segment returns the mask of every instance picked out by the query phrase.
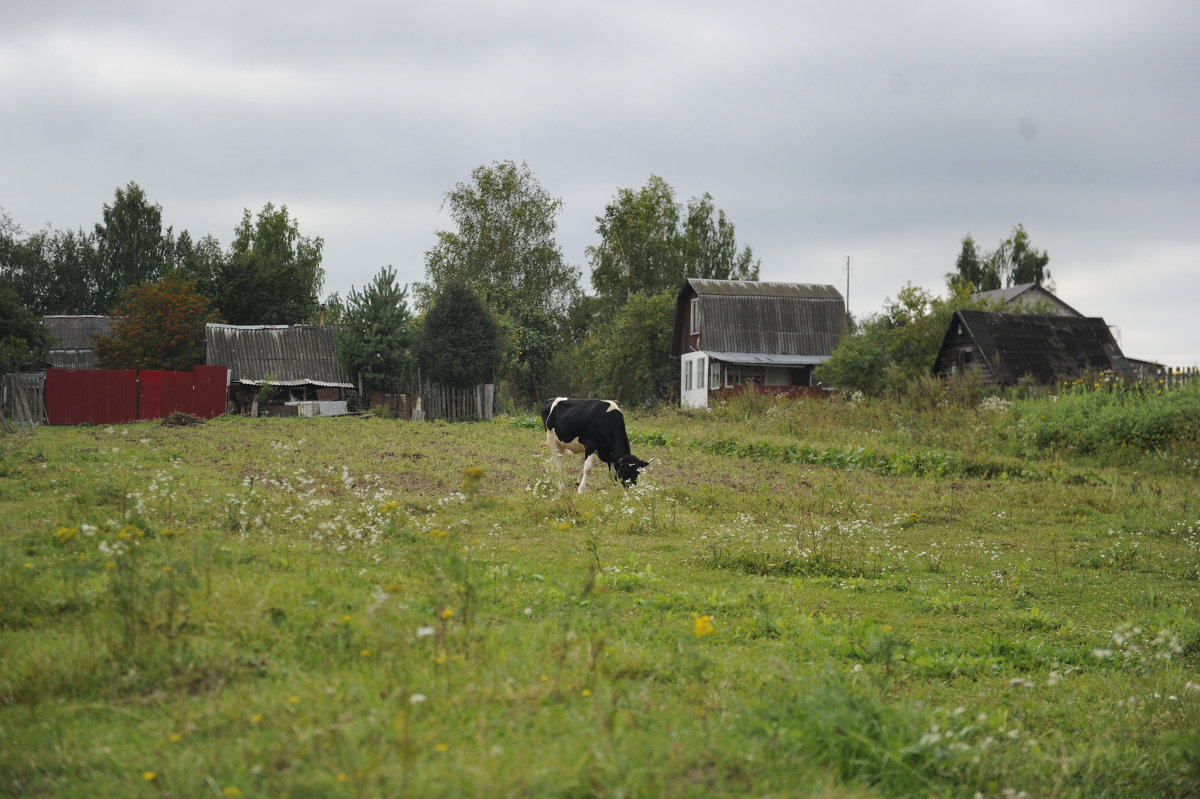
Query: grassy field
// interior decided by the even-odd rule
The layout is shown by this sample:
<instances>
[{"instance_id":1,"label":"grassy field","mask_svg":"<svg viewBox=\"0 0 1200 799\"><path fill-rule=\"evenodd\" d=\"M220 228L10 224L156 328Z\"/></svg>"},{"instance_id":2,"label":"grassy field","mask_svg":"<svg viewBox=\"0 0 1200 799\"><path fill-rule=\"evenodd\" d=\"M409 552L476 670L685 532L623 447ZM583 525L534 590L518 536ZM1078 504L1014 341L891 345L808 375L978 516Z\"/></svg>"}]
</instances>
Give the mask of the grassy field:
<instances>
[{"instance_id":1,"label":"grassy field","mask_svg":"<svg viewBox=\"0 0 1200 799\"><path fill-rule=\"evenodd\" d=\"M1110 412L1086 399L783 402L747 401L702 413L627 414L635 453L654 462L636 489L625 492L596 471L594 493L574 495L582 462L572 457L560 491L531 416L460 425L368 419L217 419L201 425L50 428L0 439L0 796L710 797L719 796L1194 796L1200 794L1200 462L1195 391L1172 398L1164 429L1120 424L1153 416L1168 400L1151 397Z\"/></svg>"}]
</instances>

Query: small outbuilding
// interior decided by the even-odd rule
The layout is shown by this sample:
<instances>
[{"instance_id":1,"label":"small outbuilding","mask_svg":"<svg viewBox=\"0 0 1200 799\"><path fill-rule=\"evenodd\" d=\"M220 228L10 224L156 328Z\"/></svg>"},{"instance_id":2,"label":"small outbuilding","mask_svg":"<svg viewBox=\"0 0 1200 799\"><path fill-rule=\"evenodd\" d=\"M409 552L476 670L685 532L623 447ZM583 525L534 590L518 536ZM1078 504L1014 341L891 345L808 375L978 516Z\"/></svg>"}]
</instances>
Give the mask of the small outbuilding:
<instances>
[{"instance_id":1,"label":"small outbuilding","mask_svg":"<svg viewBox=\"0 0 1200 799\"><path fill-rule=\"evenodd\" d=\"M953 315L934 364L934 373L946 377L962 374L972 369L980 369L988 383L1011 386L1028 374L1039 383L1048 384L1076 376L1085 371L1105 372L1133 378L1135 371L1122 353L1103 318L1055 315L1041 315L965 310L958 310Z\"/></svg>"},{"instance_id":2,"label":"small outbuilding","mask_svg":"<svg viewBox=\"0 0 1200 799\"><path fill-rule=\"evenodd\" d=\"M828 360L846 331L846 311L843 296L831 285L689 278L678 295L670 355L681 358L680 396L683 407L707 407L710 399L749 390L795 395L819 393L812 373L815 366Z\"/></svg>"},{"instance_id":3,"label":"small outbuilding","mask_svg":"<svg viewBox=\"0 0 1200 799\"><path fill-rule=\"evenodd\" d=\"M84 369L99 369L100 365L95 351L94 340L96 336L110 336L112 327L110 318L102 315L47 315L42 318L43 324L52 339L47 358L51 368Z\"/></svg>"},{"instance_id":4,"label":"small outbuilding","mask_svg":"<svg viewBox=\"0 0 1200 799\"><path fill-rule=\"evenodd\" d=\"M271 401L274 405L294 410L276 410L287 415L327 415L345 412L344 392L355 388L352 379L337 362L335 342L335 328L331 326L307 325L280 326L254 325L246 326L209 323L206 327L206 364L229 367L229 402L231 411L240 412L251 405L264 385L269 384L280 391Z\"/></svg>"}]
</instances>

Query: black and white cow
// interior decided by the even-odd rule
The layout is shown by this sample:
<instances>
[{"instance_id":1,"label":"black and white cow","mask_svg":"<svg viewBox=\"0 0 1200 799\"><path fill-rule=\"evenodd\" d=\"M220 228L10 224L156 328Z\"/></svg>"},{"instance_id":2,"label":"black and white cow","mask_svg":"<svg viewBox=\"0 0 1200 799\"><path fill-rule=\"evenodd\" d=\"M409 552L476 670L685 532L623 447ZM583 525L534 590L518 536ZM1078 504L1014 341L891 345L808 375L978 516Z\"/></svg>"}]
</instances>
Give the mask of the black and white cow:
<instances>
[{"instance_id":1,"label":"black and white cow","mask_svg":"<svg viewBox=\"0 0 1200 799\"><path fill-rule=\"evenodd\" d=\"M575 399L559 397L545 400L541 406L541 416L546 432L546 445L552 454L556 473L561 481L561 455L568 451L585 454L583 475L577 491L582 494L597 456L608 465L610 472L626 486L636 484L639 470L650 464L632 455L622 412L614 401L594 399Z\"/></svg>"}]
</instances>

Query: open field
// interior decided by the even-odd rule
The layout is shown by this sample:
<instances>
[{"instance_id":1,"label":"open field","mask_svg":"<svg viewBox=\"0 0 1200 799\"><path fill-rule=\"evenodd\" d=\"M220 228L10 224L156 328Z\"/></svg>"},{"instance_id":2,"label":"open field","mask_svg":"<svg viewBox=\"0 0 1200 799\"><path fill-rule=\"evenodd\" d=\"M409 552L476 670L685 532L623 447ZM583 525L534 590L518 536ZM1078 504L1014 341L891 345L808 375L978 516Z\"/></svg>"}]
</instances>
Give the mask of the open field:
<instances>
[{"instance_id":1,"label":"open field","mask_svg":"<svg viewBox=\"0 0 1200 799\"><path fill-rule=\"evenodd\" d=\"M1056 436L1065 405L906 406L898 402L745 402L704 413L627 414L635 453L654 462L636 489L626 492L595 471L596 493L561 492L548 466L537 419L513 416L477 424L407 423L374 418L262 420L223 417L202 425L47 428L0 441L0 796L555 796L1194 796L1200 794L1200 454L1193 431L1164 444L1102 450ZM564 478L576 482L582 462L570 457Z\"/></svg>"}]
</instances>

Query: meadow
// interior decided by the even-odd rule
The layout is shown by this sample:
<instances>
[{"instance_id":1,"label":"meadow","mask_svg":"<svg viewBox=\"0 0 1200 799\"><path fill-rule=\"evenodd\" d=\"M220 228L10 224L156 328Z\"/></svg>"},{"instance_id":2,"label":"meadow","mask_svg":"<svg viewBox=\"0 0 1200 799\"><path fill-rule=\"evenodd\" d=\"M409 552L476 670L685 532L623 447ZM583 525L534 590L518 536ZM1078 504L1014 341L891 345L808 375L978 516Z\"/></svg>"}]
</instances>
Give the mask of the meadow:
<instances>
[{"instance_id":1,"label":"meadow","mask_svg":"<svg viewBox=\"0 0 1200 799\"><path fill-rule=\"evenodd\" d=\"M372 417L297 419L220 418L201 424L49 428L0 440L0 796L253 797L1198 796L1200 786L1200 389L1160 393L1065 385L1060 396L949 396L933 388L896 400L738 401L703 412L626 410L634 453L653 462L635 489L623 490L597 469L590 493L575 495L581 459L566 459L563 490L549 464L538 419L517 414L473 424L415 423Z\"/></svg>"}]
</instances>

